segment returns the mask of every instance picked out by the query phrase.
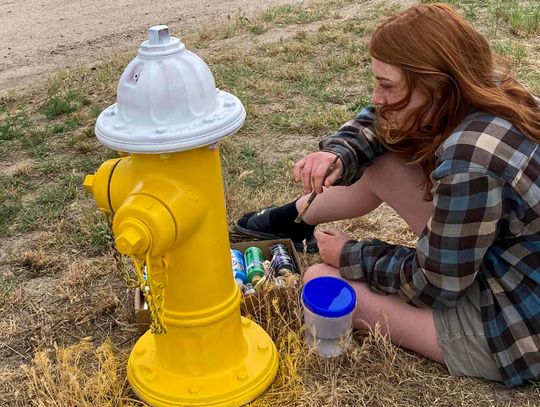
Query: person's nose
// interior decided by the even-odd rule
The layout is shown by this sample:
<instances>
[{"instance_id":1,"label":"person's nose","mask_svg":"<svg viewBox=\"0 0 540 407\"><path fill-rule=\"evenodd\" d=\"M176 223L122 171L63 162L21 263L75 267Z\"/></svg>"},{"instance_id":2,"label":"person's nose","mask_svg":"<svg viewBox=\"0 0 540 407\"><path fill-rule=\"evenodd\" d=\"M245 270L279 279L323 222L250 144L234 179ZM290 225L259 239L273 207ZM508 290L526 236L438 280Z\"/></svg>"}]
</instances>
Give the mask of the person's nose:
<instances>
[{"instance_id":1,"label":"person's nose","mask_svg":"<svg viewBox=\"0 0 540 407\"><path fill-rule=\"evenodd\" d=\"M371 100L373 105L378 106L384 106L387 102L385 97L384 97L383 93L378 86L376 86L373 92Z\"/></svg>"}]
</instances>

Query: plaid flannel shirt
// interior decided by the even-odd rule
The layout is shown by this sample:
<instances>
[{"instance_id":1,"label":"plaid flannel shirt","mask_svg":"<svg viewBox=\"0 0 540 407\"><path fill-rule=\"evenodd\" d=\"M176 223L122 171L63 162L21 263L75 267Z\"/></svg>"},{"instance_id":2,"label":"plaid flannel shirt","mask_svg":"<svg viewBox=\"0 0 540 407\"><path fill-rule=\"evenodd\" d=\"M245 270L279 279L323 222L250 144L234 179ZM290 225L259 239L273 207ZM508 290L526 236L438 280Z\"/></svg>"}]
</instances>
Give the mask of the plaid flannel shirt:
<instances>
[{"instance_id":1,"label":"plaid flannel shirt","mask_svg":"<svg viewBox=\"0 0 540 407\"><path fill-rule=\"evenodd\" d=\"M499 366L503 380L508 387L522 385L526 380L540 380L540 145L524 137L518 129L507 121L484 112L475 112L467 117L440 147L437 153L437 165L431 176L433 183L433 204L431 216L415 248L393 245L377 240L346 242L340 257L340 271L345 278L363 281L373 290L387 294L397 293L411 305L436 309L455 307L476 278L480 286L480 302L483 325L490 348ZM335 134L321 141L320 149L341 154L345 169L340 185L349 185L359 179L362 173L384 149L377 140L374 129L375 109L371 106L361 111L355 120L347 123Z\"/></svg>"}]
</instances>

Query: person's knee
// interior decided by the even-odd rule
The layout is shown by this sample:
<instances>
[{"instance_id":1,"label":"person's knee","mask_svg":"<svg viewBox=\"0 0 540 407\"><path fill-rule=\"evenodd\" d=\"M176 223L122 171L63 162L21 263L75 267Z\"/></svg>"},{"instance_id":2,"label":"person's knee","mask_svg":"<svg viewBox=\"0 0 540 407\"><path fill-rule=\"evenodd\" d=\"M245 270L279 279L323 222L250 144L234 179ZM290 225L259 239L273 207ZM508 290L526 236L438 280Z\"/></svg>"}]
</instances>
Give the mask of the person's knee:
<instances>
[{"instance_id":1,"label":"person's knee","mask_svg":"<svg viewBox=\"0 0 540 407\"><path fill-rule=\"evenodd\" d=\"M329 276L340 277L339 270L333 267L323 263L319 263L311 266L304 272L303 280L304 284L313 279L317 277L324 276Z\"/></svg>"}]
</instances>

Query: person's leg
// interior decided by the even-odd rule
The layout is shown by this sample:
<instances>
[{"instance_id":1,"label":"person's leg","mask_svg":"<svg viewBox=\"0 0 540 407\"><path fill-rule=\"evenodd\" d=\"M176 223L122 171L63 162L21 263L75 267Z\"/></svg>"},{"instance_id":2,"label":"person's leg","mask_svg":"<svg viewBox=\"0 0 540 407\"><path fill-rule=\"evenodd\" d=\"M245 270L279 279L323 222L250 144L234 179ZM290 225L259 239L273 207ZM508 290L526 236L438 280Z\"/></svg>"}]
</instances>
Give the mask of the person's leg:
<instances>
[{"instance_id":1,"label":"person's leg","mask_svg":"<svg viewBox=\"0 0 540 407\"><path fill-rule=\"evenodd\" d=\"M360 180L350 186L340 186L325 188L322 194L318 195L309 208L303 218L307 224L315 225L332 221L359 217L367 214L377 208L383 201L396 211L412 229L415 234L419 235L423 230L431 213L432 204L423 199L424 193L423 188L424 176L420 167L416 165L409 165L395 153L389 152L375 159L373 165L366 169ZM307 202L308 196L303 196L295 203L299 212Z\"/></svg>"},{"instance_id":2,"label":"person's leg","mask_svg":"<svg viewBox=\"0 0 540 407\"><path fill-rule=\"evenodd\" d=\"M377 208L384 201L397 212L418 236L424 228L431 213L431 203L423 200L424 193L422 187L424 177L421 168L416 165L408 165L395 153L388 152L376 159L372 165L366 169L360 180L350 186L339 186L327 188L317 196L299 224L295 223L295 219L307 201L308 195L302 197L297 200L279 207L267 208L261 211L247 213L235 222L235 230L244 235L263 239L290 238L298 249L302 250L304 238L309 252L317 250L313 235L314 227L319 224L332 221L363 216Z\"/></svg>"},{"instance_id":3,"label":"person's leg","mask_svg":"<svg viewBox=\"0 0 540 407\"><path fill-rule=\"evenodd\" d=\"M357 305L353 315L353 324L356 329L366 330L366 328L373 328L379 322L383 333L388 333L392 343L423 355L437 362L444 364L443 352L439 342L433 318L433 311L429 309L422 309L407 305L398 295L390 295L384 296L373 292L363 282L349 281L356 293ZM324 275L342 278L338 269L326 264L319 264L309 267L304 274L304 284L316 277Z\"/></svg>"},{"instance_id":4,"label":"person's leg","mask_svg":"<svg viewBox=\"0 0 540 407\"><path fill-rule=\"evenodd\" d=\"M411 228L416 235L420 235L426 225L431 213L432 203L425 201L423 188L424 176L420 166L408 165L395 153L387 153L376 159L372 166L367 168L359 181L349 187L330 187L317 197L304 216L305 223L318 224L336 220L362 216L376 209L383 201L396 211ZM388 334L393 343L416 352L444 365L443 351L440 345L431 309L421 309L408 305L397 295L384 296L373 292L365 283L349 280L357 295L357 306L353 315L353 325L357 329L373 328L378 322L383 332ZM317 276L328 275L341 278L339 270L326 264L318 264L309 268L304 275L304 283ZM297 207L300 211L308 198L303 196L297 203Z\"/></svg>"}]
</instances>

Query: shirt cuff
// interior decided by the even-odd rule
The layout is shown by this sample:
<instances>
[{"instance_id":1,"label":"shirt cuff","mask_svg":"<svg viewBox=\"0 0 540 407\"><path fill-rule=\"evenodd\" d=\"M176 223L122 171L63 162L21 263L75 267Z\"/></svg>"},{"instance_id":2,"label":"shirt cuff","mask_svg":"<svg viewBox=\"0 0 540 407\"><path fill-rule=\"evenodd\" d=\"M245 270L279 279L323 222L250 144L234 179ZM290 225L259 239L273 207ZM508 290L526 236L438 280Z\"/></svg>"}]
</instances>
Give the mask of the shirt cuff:
<instances>
[{"instance_id":1,"label":"shirt cuff","mask_svg":"<svg viewBox=\"0 0 540 407\"><path fill-rule=\"evenodd\" d=\"M362 248L364 244L364 242L353 240L348 240L343 247L340 256L340 273L343 278L351 280L365 281L364 271L362 266L361 257Z\"/></svg>"}]
</instances>

